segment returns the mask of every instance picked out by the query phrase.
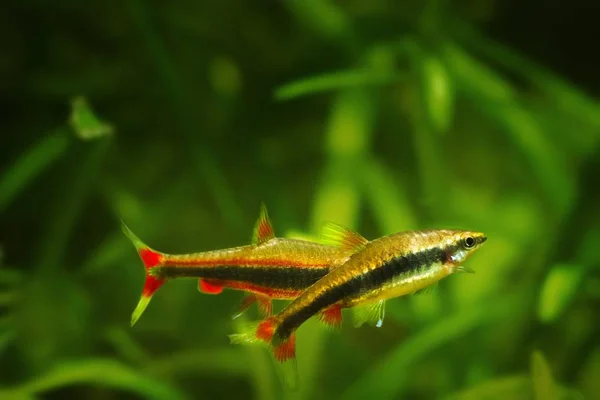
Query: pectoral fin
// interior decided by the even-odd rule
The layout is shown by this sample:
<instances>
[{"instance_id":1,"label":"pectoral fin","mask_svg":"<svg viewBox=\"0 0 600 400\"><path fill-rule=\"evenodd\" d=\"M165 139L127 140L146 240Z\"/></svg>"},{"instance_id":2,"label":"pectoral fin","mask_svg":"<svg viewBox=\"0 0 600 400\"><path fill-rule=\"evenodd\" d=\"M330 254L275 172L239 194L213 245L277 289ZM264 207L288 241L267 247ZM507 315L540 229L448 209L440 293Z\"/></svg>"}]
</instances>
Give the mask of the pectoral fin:
<instances>
[{"instance_id":1,"label":"pectoral fin","mask_svg":"<svg viewBox=\"0 0 600 400\"><path fill-rule=\"evenodd\" d=\"M352 310L353 322L355 327L359 327L366 323L373 326L378 327L382 326L385 313L385 300L381 300L377 302L365 305L353 307Z\"/></svg>"}]
</instances>

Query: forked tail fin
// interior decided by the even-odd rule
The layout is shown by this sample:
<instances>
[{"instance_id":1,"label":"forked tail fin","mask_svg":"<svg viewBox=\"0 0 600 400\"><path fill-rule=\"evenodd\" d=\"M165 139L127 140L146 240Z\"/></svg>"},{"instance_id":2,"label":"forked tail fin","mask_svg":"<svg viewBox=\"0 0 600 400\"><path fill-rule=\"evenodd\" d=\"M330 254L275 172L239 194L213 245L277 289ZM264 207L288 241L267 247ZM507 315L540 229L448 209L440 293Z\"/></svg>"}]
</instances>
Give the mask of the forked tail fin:
<instances>
[{"instance_id":1,"label":"forked tail fin","mask_svg":"<svg viewBox=\"0 0 600 400\"><path fill-rule=\"evenodd\" d=\"M275 358L279 362L278 369L285 386L292 391L298 390L299 386L299 380L295 355L295 332L285 339L281 339L276 336L276 321L273 316L262 321L241 324L238 329L238 333L229 335L230 342L234 344L261 345L270 348Z\"/></svg>"},{"instance_id":2,"label":"forked tail fin","mask_svg":"<svg viewBox=\"0 0 600 400\"><path fill-rule=\"evenodd\" d=\"M122 230L131 241L135 247L145 267L145 281L141 297L137 305L132 314L131 321L131 327L135 324L148 305L154 293L164 284L165 280L157 277L152 274L153 269L162 265L163 254L152 249L143 242L121 221Z\"/></svg>"}]
</instances>

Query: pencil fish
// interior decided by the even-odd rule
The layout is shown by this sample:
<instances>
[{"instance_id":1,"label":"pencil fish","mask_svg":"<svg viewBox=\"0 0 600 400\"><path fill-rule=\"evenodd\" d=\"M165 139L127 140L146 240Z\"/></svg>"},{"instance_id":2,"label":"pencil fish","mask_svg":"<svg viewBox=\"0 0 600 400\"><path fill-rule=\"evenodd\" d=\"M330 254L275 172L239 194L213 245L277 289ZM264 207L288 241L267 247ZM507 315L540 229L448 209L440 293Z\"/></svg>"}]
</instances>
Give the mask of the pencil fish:
<instances>
[{"instance_id":1,"label":"pencil fish","mask_svg":"<svg viewBox=\"0 0 600 400\"><path fill-rule=\"evenodd\" d=\"M426 230L401 232L370 241L356 233L334 224L328 224L329 238L343 248L354 252L344 264L334 269L291 302L279 313L262 321L246 332L230 335L231 343L269 343L277 361L295 360L295 331L300 325L317 313L331 325L340 326L342 319L341 309L353 308L356 325L368 322L381 327L384 315L384 304L386 300L424 290L443 278L457 272L473 272L462 265L486 240L484 233L461 230Z\"/></svg>"},{"instance_id":2,"label":"pencil fish","mask_svg":"<svg viewBox=\"0 0 600 400\"><path fill-rule=\"evenodd\" d=\"M132 315L131 326L135 324L149 303L154 293L168 280L179 278L199 278L198 288L201 292L209 294L219 294L226 288L243 291L250 293L243 300L234 318L240 315L252 304L256 301L263 316L270 316L272 312L272 299L290 300L296 297L305 289L327 274L333 266L343 263L351 254L351 250L337 246L302 240L275 237L266 207L262 204L259 218L255 224L252 244L238 247L187 254L168 254L152 249L144 243L122 222L122 229L134 245L145 267L146 277L141 297Z\"/></svg>"}]
</instances>

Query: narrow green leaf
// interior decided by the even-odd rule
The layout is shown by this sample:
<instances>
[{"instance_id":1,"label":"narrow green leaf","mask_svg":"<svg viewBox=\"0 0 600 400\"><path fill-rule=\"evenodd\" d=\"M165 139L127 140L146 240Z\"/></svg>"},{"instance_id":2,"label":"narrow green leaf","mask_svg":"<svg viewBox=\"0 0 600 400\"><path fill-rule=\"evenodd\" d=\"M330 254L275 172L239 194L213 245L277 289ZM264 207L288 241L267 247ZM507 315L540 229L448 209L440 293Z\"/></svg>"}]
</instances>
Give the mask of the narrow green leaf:
<instances>
[{"instance_id":1,"label":"narrow green leaf","mask_svg":"<svg viewBox=\"0 0 600 400\"><path fill-rule=\"evenodd\" d=\"M471 46L480 54L490 58L501 66L510 70L529 80L547 93L555 102L558 108L575 116L579 119L584 120L596 127L600 127L600 103L554 73L521 55L516 49L507 47L482 35L478 30L474 29L462 21L458 24L454 24L453 30L461 40ZM596 136L600 136L598 131L596 128Z\"/></svg>"},{"instance_id":2,"label":"narrow green leaf","mask_svg":"<svg viewBox=\"0 0 600 400\"><path fill-rule=\"evenodd\" d=\"M515 92L508 82L486 66L482 64L455 45L446 45L444 53L444 58L459 89L470 98L474 105L478 107L488 116L500 125L527 158L538 182L546 194L547 200L552 206L558 216L567 211L575 196L575 183L564 158L557 149L552 146L534 117L519 103Z\"/></svg>"},{"instance_id":3,"label":"narrow green leaf","mask_svg":"<svg viewBox=\"0 0 600 400\"><path fill-rule=\"evenodd\" d=\"M303 96L330 91L370 85L383 85L397 82L405 78L403 75L390 72L388 73L375 70L349 70L320 75L298 80L284 85L276 89L274 97L279 101L289 100Z\"/></svg>"},{"instance_id":4,"label":"narrow green leaf","mask_svg":"<svg viewBox=\"0 0 600 400\"><path fill-rule=\"evenodd\" d=\"M0 211L4 211L26 186L47 168L64 154L67 149L69 142L68 137L62 129L45 137L24 153L19 158L10 168L7 168L0 178Z\"/></svg>"},{"instance_id":5,"label":"narrow green leaf","mask_svg":"<svg viewBox=\"0 0 600 400\"><path fill-rule=\"evenodd\" d=\"M406 373L399 374L398 371L410 371L412 366L423 357L449 342L455 340L464 340L464 335L475 327L510 317L514 317L515 310L519 310L520 298L516 293L498 300L485 302L476 307L464 309L426 328L412 336L387 353L379 362L367 371L345 390L341 398L346 399L385 398L394 398L399 397L410 375Z\"/></svg>"},{"instance_id":6,"label":"narrow green leaf","mask_svg":"<svg viewBox=\"0 0 600 400\"><path fill-rule=\"evenodd\" d=\"M127 361L140 365L149 361L150 357L143 347L134 340L129 330L126 330L120 327L115 327L107 330L105 336L107 340L111 343L120 355Z\"/></svg>"},{"instance_id":7,"label":"narrow green leaf","mask_svg":"<svg viewBox=\"0 0 600 400\"><path fill-rule=\"evenodd\" d=\"M352 26L352 22L345 12L337 5L333 2L328 0L309 0L295 1L284 1L286 6L290 8L294 15L300 22L316 32L325 39L338 41L343 43L347 42L353 31Z\"/></svg>"},{"instance_id":8,"label":"narrow green leaf","mask_svg":"<svg viewBox=\"0 0 600 400\"><path fill-rule=\"evenodd\" d=\"M384 165L375 159L369 159L364 162L360 171L360 178L361 188L367 202L378 223L379 227L384 234L390 234L402 230L408 230L415 229L417 225L416 217L412 208L406 192L402 190L398 182Z\"/></svg>"},{"instance_id":9,"label":"narrow green leaf","mask_svg":"<svg viewBox=\"0 0 600 400\"><path fill-rule=\"evenodd\" d=\"M187 349L150 362L146 364L143 370L149 375L163 377L163 376L182 375L207 373L231 376L249 376L252 363L244 362L243 355L239 348L229 347L224 348L202 349Z\"/></svg>"},{"instance_id":10,"label":"narrow green leaf","mask_svg":"<svg viewBox=\"0 0 600 400\"><path fill-rule=\"evenodd\" d=\"M578 265L559 264L552 267L544 282L538 298L537 315L539 320L545 323L549 323L554 321L559 318L575 297L582 282L585 272L584 268Z\"/></svg>"},{"instance_id":11,"label":"narrow green leaf","mask_svg":"<svg viewBox=\"0 0 600 400\"><path fill-rule=\"evenodd\" d=\"M84 97L79 96L72 99L72 108L69 122L75 133L81 140L90 140L115 133L113 127L109 124L99 119L95 114Z\"/></svg>"},{"instance_id":12,"label":"narrow green leaf","mask_svg":"<svg viewBox=\"0 0 600 400\"><path fill-rule=\"evenodd\" d=\"M139 394L145 398L159 400L168 400L187 399L183 393L166 384L146 376L137 373L128 367L116 361L108 359L87 359L78 361L62 362L44 375L36 378L29 382L12 389L7 389L0 391L0 398L9 398L2 396L27 395L40 395L47 391L71 385L85 384L105 386Z\"/></svg>"},{"instance_id":13,"label":"narrow green leaf","mask_svg":"<svg viewBox=\"0 0 600 400\"><path fill-rule=\"evenodd\" d=\"M557 388L554 382L550 368L545 358L541 352L537 351L532 353L531 366L532 379L535 397L538 400L558 400L559 398Z\"/></svg>"},{"instance_id":14,"label":"narrow green leaf","mask_svg":"<svg viewBox=\"0 0 600 400\"><path fill-rule=\"evenodd\" d=\"M84 204L88 193L100 171L101 163L111 143L110 138L105 138L89 144L89 152L81 162L68 181L68 185L63 188L69 191L63 192L64 198L61 202L57 202L49 220L47 229L44 233L43 240L36 264L36 268L41 271L51 271L58 267L67 249L70 235L78 215Z\"/></svg>"}]
</instances>

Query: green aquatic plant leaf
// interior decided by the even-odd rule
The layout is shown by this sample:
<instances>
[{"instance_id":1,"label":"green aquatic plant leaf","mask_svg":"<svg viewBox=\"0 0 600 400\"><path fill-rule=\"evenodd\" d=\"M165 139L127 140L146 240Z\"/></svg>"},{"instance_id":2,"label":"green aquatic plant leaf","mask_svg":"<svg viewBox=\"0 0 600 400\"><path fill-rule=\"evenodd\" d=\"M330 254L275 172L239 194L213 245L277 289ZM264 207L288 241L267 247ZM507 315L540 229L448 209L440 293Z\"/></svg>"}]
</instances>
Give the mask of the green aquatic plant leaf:
<instances>
[{"instance_id":1,"label":"green aquatic plant leaf","mask_svg":"<svg viewBox=\"0 0 600 400\"><path fill-rule=\"evenodd\" d=\"M584 268L578 265L559 264L552 267L545 279L539 294L537 309L537 315L539 320L545 323L549 323L557 320L573 300L577 294L583 279L585 271Z\"/></svg>"},{"instance_id":2,"label":"green aquatic plant leaf","mask_svg":"<svg viewBox=\"0 0 600 400\"><path fill-rule=\"evenodd\" d=\"M14 164L5 170L0 177L0 211L4 211L19 194L39 175L46 169L55 162L66 152L69 142L68 136L64 130L60 129L55 132L46 136L26 151L16 160Z\"/></svg>"},{"instance_id":3,"label":"green aquatic plant leaf","mask_svg":"<svg viewBox=\"0 0 600 400\"><path fill-rule=\"evenodd\" d=\"M454 97L451 78L440 58L434 55L428 54L422 57L421 62L421 69L420 73L421 79L423 102L425 113L433 130L440 134L446 133L449 128L453 118L454 108Z\"/></svg>"},{"instance_id":4,"label":"green aquatic plant leaf","mask_svg":"<svg viewBox=\"0 0 600 400\"><path fill-rule=\"evenodd\" d=\"M480 54L489 58L499 65L524 77L546 93L555 103L557 108L591 124L596 127L600 127L600 102L590 96L547 68L525 57L514 48L510 48L485 36L480 32L467 24L462 20L460 24L454 24L452 28L454 33L462 42L471 47ZM595 137L600 136L599 132L596 128ZM577 137L572 140L581 140L585 138Z\"/></svg>"},{"instance_id":5,"label":"green aquatic plant leaf","mask_svg":"<svg viewBox=\"0 0 600 400\"><path fill-rule=\"evenodd\" d=\"M555 383L549 366L545 358L541 352L536 351L532 353L531 362L531 368L532 380L535 398L537 400L559 400L559 397L556 384Z\"/></svg>"},{"instance_id":6,"label":"green aquatic plant leaf","mask_svg":"<svg viewBox=\"0 0 600 400\"><path fill-rule=\"evenodd\" d=\"M355 70L341 71L305 78L283 85L276 90L274 96L276 100L282 101L289 100L308 95L355 87L374 85L383 85L397 82L404 79L404 75L393 72L386 72L366 69L364 70Z\"/></svg>"},{"instance_id":7,"label":"green aquatic plant leaf","mask_svg":"<svg viewBox=\"0 0 600 400\"><path fill-rule=\"evenodd\" d=\"M557 216L567 211L575 196L575 184L574 179L567 167L566 160L548 139L542 130L540 125L524 106L520 104L515 89L501 76L456 45L447 44L444 49L444 59L450 70L459 90L471 100L475 106L496 123L508 134L513 143L521 149L546 196L547 200L552 206Z\"/></svg>"},{"instance_id":8,"label":"green aquatic plant leaf","mask_svg":"<svg viewBox=\"0 0 600 400\"><path fill-rule=\"evenodd\" d=\"M88 103L87 99L81 96L78 96L73 99L71 104L72 108L69 120L70 125L78 137L83 140L90 140L113 134L115 129L109 124L99 119L94 112Z\"/></svg>"},{"instance_id":9,"label":"green aquatic plant leaf","mask_svg":"<svg viewBox=\"0 0 600 400\"><path fill-rule=\"evenodd\" d=\"M380 230L385 234L390 234L397 231L404 230L416 229L417 225L416 217L411 205L406 191L387 168L379 161L374 158L368 158L362 165L359 173L361 190L370 209L374 215Z\"/></svg>"},{"instance_id":10,"label":"green aquatic plant leaf","mask_svg":"<svg viewBox=\"0 0 600 400\"><path fill-rule=\"evenodd\" d=\"M529 376L523 375L503 377L491 380L453 394L446 397L442 400L498 400L502 399L521 400L527 400L531 398L532 385Z\"/></svg>"},{"instance_id":11,"label":"green aquatic plant leaf","mask_svg":"<svg viewBox=\"0 0 600 400\"><path fill-rule=\"evenodd\" d=\"M186 395L172 386L136 372L122 363L109 359L92 359L73 361L65 361L51 369L43 375L35 378L28 382L9 389L0 389L0 398L13 398L9 396L38 396L49 390L54 390L67 386L86 384L109 387L135 393L149 399L160 400L182 400L187 399Z\"/></svg>"},{"instance_id":12,"label":"green aquatic plant leaf","mask_svg":"<svg viewBox=\"0 0 600 400\"><path fill-rule=\"evenodd\" d=\"M456 340L476 327L510 317L514 317L515 311L519 307L521 296L516 293L498 300L484 302L475 307L461 310L457 314L447 317L415 334L391 350L374 366L368 370L346 389L341 398L346 399L362 399L370 397L381 398L389 398L398 397L405 387L409 375L405 373L399 375L397 371L409 371L412 365L427 354L441 347L452 340Z\"/></svg>"}]
</instances>

